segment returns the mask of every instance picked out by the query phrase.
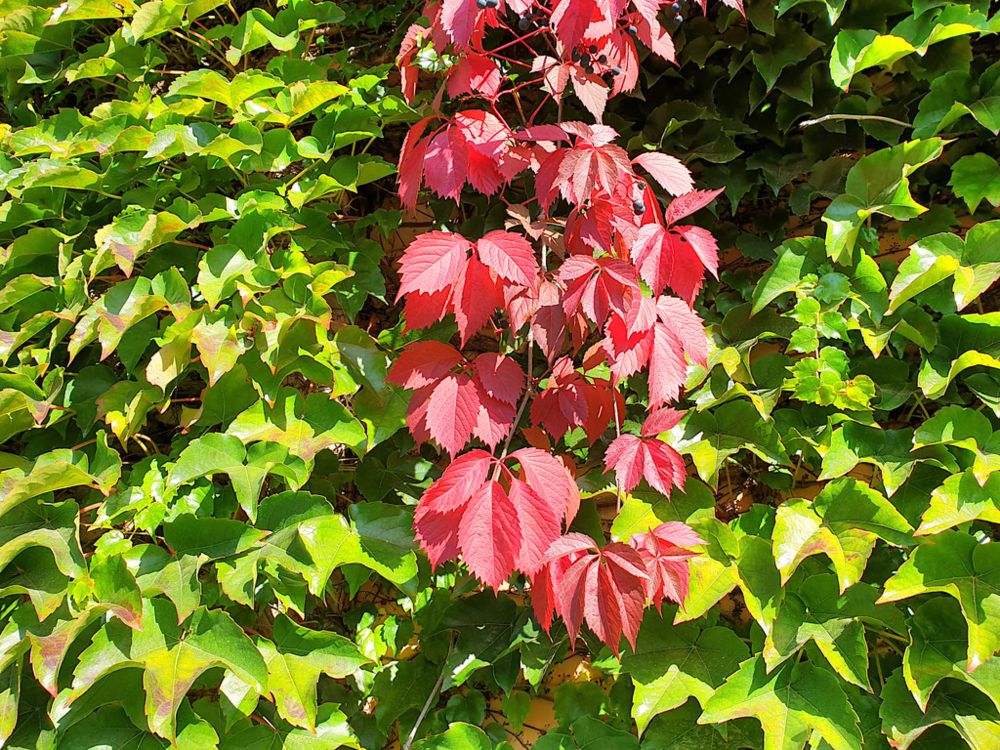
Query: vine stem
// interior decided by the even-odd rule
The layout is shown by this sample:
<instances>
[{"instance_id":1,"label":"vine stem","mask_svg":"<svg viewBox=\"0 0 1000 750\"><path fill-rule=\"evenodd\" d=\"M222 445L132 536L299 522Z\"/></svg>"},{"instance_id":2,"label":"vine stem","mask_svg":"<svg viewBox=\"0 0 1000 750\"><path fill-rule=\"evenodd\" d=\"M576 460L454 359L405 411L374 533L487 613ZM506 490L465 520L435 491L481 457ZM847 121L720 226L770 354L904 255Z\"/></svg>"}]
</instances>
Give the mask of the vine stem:
<instances>
[{"instance_id":1,"label":"vine stem","mask_svg":"<svg viewBox=\"0 0 1000 750\"><path fill-rule=\"evenodd\" d=\"M828 121L837 120L864 121L863 120L884 122L906 128L913 128L912 124L903 121L888 117L876 115L871 115L839 113L831 113L815 119L805 120L799 123L799 128L805 128Z\"/></svg>"},{"instance_id":2,"label":"vine stem","mask_svg":"<svg viewBox=\"0 0 1000 750\"><path fill-rule=\"evenodd\" d=\"M528 350L527 373L527 380L525 390L520 403L511 429L506 438L500 454L499 462L503 461L507 454L530 397L533 391L533 334L529 327L527 340ZM501 463L498 463L493 476L494 481L498 479L501 468Z\"/></svg>"},{"instance_id":3,"label":"vine stem","mask_svg":"<svg viewBox=\"0 0 1000 750\"><path fill-rule=\"evenodd\" d=\"M427 698L405 742L402 747L402 750L410 750L420 727L430 710L431 706L441 691L443 684L448 661L451 655L454 643L453 639L449 646L448 653L441 671L435 684Z\"/></svg>"}]
</instances>

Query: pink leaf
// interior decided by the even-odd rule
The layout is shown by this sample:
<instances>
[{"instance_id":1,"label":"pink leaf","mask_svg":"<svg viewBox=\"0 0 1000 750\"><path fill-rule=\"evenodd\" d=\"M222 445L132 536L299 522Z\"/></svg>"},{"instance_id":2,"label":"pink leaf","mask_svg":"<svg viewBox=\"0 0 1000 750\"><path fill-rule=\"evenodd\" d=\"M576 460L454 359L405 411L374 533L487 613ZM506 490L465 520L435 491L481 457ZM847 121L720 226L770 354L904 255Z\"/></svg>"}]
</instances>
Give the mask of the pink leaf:
<instances>
[{"instance_id":1,"label":"pink leaf","mask_svg":"<svg viewBox=\"0 0 1000 750\"><path fill-rule=\"evenodd\" d=\"M406 249L400 261L402 283L397 295L397 300L409 292L435 293L443 289L453 282L465 266L472 244L461 235L442 231L432 231L419 236Z\"/></svg>"},{"instance_id":2,"label":"pink leaf","mask_svg":"<svg viewBox=\"0 0 1000 750\"><path fill-rule=\"evenodd\" d=\"M507 281L527 287L532 285L539 272L539 269L534 250L529 242L523 236L498 230L487 234L475 244L480 260Z\"/></svg>"},{"instance_id":3,"label":"pink leaf","mask_svg":"<svg viewBox=\"0 0 1000 750\"><path fill-rule=\"evenodd\" d=\"M524 387L524 372L514 359L494 353L485 353L478 356L474 362L476 376L486 393L490 396L510 405L514 405L520 397Z\"/></svg>"},{"instance_id":4,"label":"pink leaf","mask_svg":"<svg viewBox=\"0 0 1000 750\"><path fill-rule=\"evenodd\" d=\"M514 569L521 546L521 534L517 510L499 483L492 480L485 484L472 496L459 525L459 542L463 558L473 575L496 590L506 579Z\"/></svg>"},{"instance_id":5,"label":"pink leaf","mask_svg":"<svg viewBox=\"0 0 1000 750\"><path fill-rule=\"evenodd\" d=\"M724 189L707 191L693 190L675 198L668 207L665 214L665 221L668 226L672 225L681 219L693 213L710 204Z\"/></svg>"},{"instance_id":6,"label":"pink leaf","mask_svg":"<svg viewBox=\"0 0 1000 750\"><path fill-rule=\"evenodd\" d=\"M482 450L477 449L457 457L447 467L440 478L431 484L420 499L420 506L425 512L446 513L458 510L468 502L470 498L485 482L489 471L495 463L492 455Z\"/></svg>"},{"instance_id":7,"label":"pink leaf","mask_svg":"<svg viewBox=\"0 0 1000 750\"><path fill-rule=\"evenodd\" d=\"M654 152L650 152L640 155L632 162L642 167L671 195L678 196L690 192L694 186L689 170L681 161L670 155Z\"/></svg>"},{"instance_id":8,"label":"pink leaf","mask_svg":"<svg viewBox=\"0 0 1000 750\"><path fill-rule=\"evenodd\" d=\"M465 361L461 353L448 344L435 341L419 341L408 345L390 369L388 381L410 390L416 390L435 384L457 366Z\"/></svg>"},{"instance_id":9,"label":"pink leaf","mask_svg":"<svg viewBox=\"0 0 1000 750\"><path fill-rule=\"evenodd\" d=\"M446 376L435 388L428 401L426 422L430 436L448 452L453 455L457 454L469 440L476 425L480 406L477 384L466 374Z\"/></svg>"}]
</instances>

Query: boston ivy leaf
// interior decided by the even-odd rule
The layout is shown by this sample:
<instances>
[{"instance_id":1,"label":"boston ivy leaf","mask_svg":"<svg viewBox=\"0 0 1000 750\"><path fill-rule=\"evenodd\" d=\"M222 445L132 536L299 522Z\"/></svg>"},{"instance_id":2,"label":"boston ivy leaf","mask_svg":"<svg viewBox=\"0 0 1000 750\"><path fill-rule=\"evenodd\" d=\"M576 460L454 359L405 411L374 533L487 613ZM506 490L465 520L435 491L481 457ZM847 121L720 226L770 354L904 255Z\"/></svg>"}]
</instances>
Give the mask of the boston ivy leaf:
<instances>
[{"instance_id":1,"label":"boston ivy leaf","mask_svg":"<svg viewBox=\"0 0 1000 750\"><path fill-rule=\"evenodd\" d=\"M823 220L828 226L826 241L827 254L836 262L850 265L856 240L863 224L873 214L882 214L900 220L914 218L927 210L915 201L910 193L909 176L918 169L941 155L945 142L938 138L905 142L861 158L849 171L844 194L834 199L824 213ZM861 30L839 32L838 40L843 39L849 60L856 59L858 53L874 40L875 32Z\"/></svg>"},{"instance_id":2,"label":"boston ivy leaf","mask_svg":"<svg viewBox=\"0 0 1000 750\"><path fill-rule=\"evenodd\" d=\"M984 199L995 207L1000 205L1000 164L997 160L985 153L981 152L964 156L953 165L950 183L956 196L964 200L970 213L974 213Z\"/></svg>"},{"instance_id":3,"label":"boston ivy leaf","mask_svg":"<svg viewBox=\"0 0 1000 750\"><path fill-rule=\"evenodd\" d=\"M904 653L903 674L906 684L922 711L926 711L933 692L945 677L961 681L978 689L1000 709L1000 660L989 659L974 671L968 672L966 662L967 643L965 638L957 637L965 626L959 603L948 597L933 597L917 608L909 622L911 642Z\"/></svg>"},{"instance_id":4,"label":"boston ivy leaf","mask_svg":"<svg viewBox=\"0 0 1000 750\"><path fill-rule=\"evenodd\" d=\"M248 450L237 436L212 433L193 441L184 449L168 475L168 485L174 487L182 485L200 477L223 473L229 476L238 501L251 520L256 518L258 498L265 479L269 473L287 477L294 490L307 479L306 468L302 460L290 455L283 446L266 442L253 444Z\"/></svg>"},{"instance_id":5,"label":"boston ivy leaf","mask_svg":"<svg viewBox=\"0 0 1000 750\"><path fill-rule=\"evenodd\" d=\"M823 738L835 750L860 750L862 739L858 718L834 673L806 662L787 663L768 674L763 657L757 656L743 662L738 670L709 699L699 723L721 723L737 718L752 717L760 722L764 732L764 750L801 750L815 739Z\"/></svg>"},{"instance_id":6,"label":"boston ivy leaf","mask_svg":"<svg viewBox=\"0 0 1000 750\"><path fill-rule=\"evenodd\" d=\"M93 460L84 452L61 449L44 453L32 463L29 469L13 468L0 474L0 514L5 513L23 501L52 492L79 486L93 486L107 493L118 482L122 462L116 451L107 448L106 440L100 439L98 445L99 449Z\"/></svg>"},{"instance_id":7,"label":"boston ivy leaf","mask_svg":"<svg viewBox=\"0 0 1000 750\"><path fill-rule=\"evenodd\" d=\"M78 538L78 506L72 500L61 503L44 503L36 499L22 504L0 515L0 570L9 565L19 553L32 547L45 547L50 551L59 570L68 576L82 575L86 569Z\"/></svg>"},{"instance_id":8,"label":"boston ivy leaf","mask_svg":"<svg viewBox=\"0 0 1000 750\"><path fill-rule=\"evenodd\" d=\"M813 641L835 671L845 680L866 689L870 689L868 674L868 647L865 637L865 622L901 631L905 630L899 610L890 605L877 605L878 589L859 582L840 594L837 577L832 574L811 575L785 594L773 626L766 639L763 654L769 670L796 654L808 641Z\"/></svg>"},{"instance_id":9,"label":"boston ivy leaf","mask_svg":"<svg viewBox=\"0 0 1000 750\"><path fill-rule=\"evenodd\" d=\"M719 471L727 459L743 449L747 449L766 461L781 465L787 464L788 458L778 433L772 424L761 419L752 405L745 401L733 401L711 411L690 413L682 424L674 431L680 434L674 444L681 453L691 455L700 477L714 487L717 483Z\"/></svg>"},{"instance_id":10,"label":"boston ivy leaf","mask_svg":"<svg viewBox=\"0 0 1000 750\"><path fill-rule=\"evenodd\" d=\"M928 398L937 399L944 393L955 377L968 368L982 366L1000 370L1000 313L985 314L945 315L939 323L940 342L935 350L923 360L918 379L918 384Z\"/></svg>"},{"instance_id":11,"label":"boston ivy leaf","mask_svg":"<svg viewBox=\"0 0 1000 750\"><path fill-rule=\"evenodd\" d=\"M261 400L242 413L230 425L226 433L235 436L247 444L263 440L278 443L303 460L309 462L321 451L339 445L345 445L358 452L364 451L365 429L341 404L322 393L313 393L306 396L291 388L281 388L272 408Z\"/></svg>"},{"instance_id":12,"label":"boston ivy leaf","mask_svg":"<svg viewBox=\"0 0 1000 750\"><path fill-rule=\"evenodd\" d=\"M416 743L414 747L420 750L491 750L494 746L484 731L478 727L465 723L454 723L443 733L425 738Z\"/></svg>"},{"instance_id":13,"label":"boston ivy leaf","mask_svg":"<svg viewBox=\"0 0 1000 750\"><path fill-rule=\"evenodd\" d=\"M1000 232L1000 222L985 222L972 227L964 240L953 234L936 234L922 238L910 248L910 253L901 263L890 293L890 312L894 311L904 302L943 280L952 279L956 308L961 310L972 302L1000 277L1000 253L997 243Z\"/></svg>"},{"instance_id":14,"label":"boston ivy leaf","mask_svg":"<svg viewBox=\"0 0 1000 750\"><path fill-rule=\"evenodd\" d=\"M922 734L935 725L944 725L956 731L971 748L984 748L995 747L1000 741L1000 715L993 703L975 688L957 683L939 688L931 697L926 709L922 711L908 691L901 674L898 669L886 682L881 695L882 704L880 710L883 723L883 729L893 746L904 750L916 741Z\"/></svg>"},{"instance_id":15,"label":"boston ivy leaf","mask_svg":"<svg viewBox=\"0 0 1000 750\"><path fill-rule=\"evenodd\" d=\"M693 695L703 706L718 687L750 653L746 645L731 629L724 627L702 628L693 623L673 625L668 612L664 617L650 612L646 616L640 629L635 652L623 655L622 668L631 675L635 690L631 714L641 735L656 716L681 706Z\"/></svg>"},{"instance_id":16,"label":"boston ivy leaf","mask_svg":"<svg viewBox=\"0 0 1000 750\"><path fill-rule=\"evenodd\" d=\"M296 624L285 615L279 615L274 622L271 641L260 639L257 643L267 665L268 679L267 683L281 716L291 724L315 731L317 705L317 684L321 673L337 680L347 676L369 661L351 641L333 633L312 630Z\"/></svg>"},{"instance_id":17,"label":"boston ivy leaf","mask_svg":"<svg viewBox=\"0 0 1000 750\"><path fill-rule=\"evenodd\" d=\"M992 425L988 418L979 412L972 409L954 406L942 408L914 432L914 448L918 449L926 445L940 444L953 446L971 452L974 458L971 470L979 483L983 484L994 471L1000 470L1000 438L994 434Z\"/></svg>"},{"instance_id":18,"label":"boston ivy leaf","mask_svg":"<svg viewBox=\"0 0 1000 750\"><path fill-rule=\"evenodd\" d=\"M854 479L842 479L831 482L813 501L796 498L786 501L777 510L774 532L775 558L784 583L788 581L802 560L811 555L824 554L830 558L837 573L841 592L859 581L878 538L900 547L911 544L912 527L883 495Z\"/></svg>"},{"instance_id":19,"label":"boston ivy leaf","mask_svg":"<svg viewBox=\"0 0 1000 750\"><path fill-rule=\"evenodd\" d=\"M961 524L976 520L981 520L995 523L1000 522L1000 507L997 503L1000 494L1000 472L990 475L982 485L973 471L969 470L963 473L949 476L942 485L933 491L930 505L924 513L920 525L915 533L919 535L932 535Z\"/></svg>"},{"instance_id":20,"label":"boston ivy leaf","mask_svg":"<svg viewBox=\"0 0 1000 750\"><path fill-rule=\"evenodd\" d=\"M881 601L885 602L902 600L925 593L942 592L954 597L959 603L967 624L968 632L967 667L974 670L991 658L1000 647L1000 635L992 623L1000 614L1000 545L993 543L980 544L973 536L955 531L946 531L924 540L896 572L886 581Z\"/></svg>"},{"instance_id":21,"label":"boston ivy leaf","mask_svg":"<svg viewBox=\"0 0 1000 750\"><path fill-rule=\"evenodd\" d=\"M948 451L936 445L913 449L913 431L907 428L899 430L883 429L848 421L841 427L834 430L823 457L822 470L819 479L824 480L840 477L851 471L859 464L869 464L878 468L887 495L892 497L913 472L918 465L925 464L955 471L960 470L957 463Z\"/></svg>"},{"instance_id":22,"label":"boston ivy leaf","mask_svg":"<svg viewBox=\"0 0 1000 750\"><path fill-rule=\"evenodd\" d=\"M226 613L200 608L182 625L178 624L177 610L166 600L157 598L144 600L143 630L135 632L115 620L107 622L95 635L91 644L84 650L74 671L72 685L59 695L66 702L82 694L101 677L113 671L132 666L143 667L143 681L146 694L145 710L150 730L171 740L177 735L176 716L178 708L194 681L208 669L219 666L230 669L260 692L264 691L268 679L265 663L251 641Z\"/></svg>"}]
</instances>

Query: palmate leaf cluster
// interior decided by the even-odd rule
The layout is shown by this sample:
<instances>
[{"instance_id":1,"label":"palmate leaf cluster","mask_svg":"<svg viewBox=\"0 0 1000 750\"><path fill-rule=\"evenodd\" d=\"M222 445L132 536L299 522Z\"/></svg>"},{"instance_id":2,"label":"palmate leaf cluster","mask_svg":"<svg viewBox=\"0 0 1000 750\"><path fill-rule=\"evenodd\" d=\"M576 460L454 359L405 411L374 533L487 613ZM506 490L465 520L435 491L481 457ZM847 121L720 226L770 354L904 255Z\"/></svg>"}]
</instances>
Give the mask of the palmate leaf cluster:
<instances>
[{"instance_id":1,"label":"palmate leaf cluster","mask_svg":"<svg viewBox=\"0 0 1000 750\"><path fill-rule=\"evenodd\" d=\"M396 230L409 241L390 183L404 128L428 112L435 90L406 106L390 64L399 30L420 14L413 3L5 2L0 12L0 736L10 748L380 748L413 736L417 748L798 748L997 747L1000 734L1000 579L995 524L1000 522L1000 216L1000 67L995 54L1000 21L987 2L749 0L745 10L682 8L683 22L669 22L679 66L644 59L637 91L610 101L605 117L632 154L653 146L684 159L702 185L726 192L697 218L731 250L697 304L712 337L707 365L690 367L683 418L669 440L689 461L687 489L667 499L642 484L616 508L600 463L607 445L569 433L584 500L573 530L619 541L668 521L688 522L707 543L692 565L690 593L680 606L647 611L635 649L617 658L586 631L574 650L557 624L550 639L533 619L519 577L499 597L483 592L457 563L433 571L413 543L412 506L448 462L429 446L417 451L403 427L407 395L385 379L388 366L409 339L394 311ZM474 198L460 208L431 200L433 223L474 238L504 226L505 206ZM645 376L632 378L626 425L645 420ZM565 117L593 121L579 103L567 98ZM445 339L456 330L444 324L421 336Z\"/></svg>"}]
</instances>

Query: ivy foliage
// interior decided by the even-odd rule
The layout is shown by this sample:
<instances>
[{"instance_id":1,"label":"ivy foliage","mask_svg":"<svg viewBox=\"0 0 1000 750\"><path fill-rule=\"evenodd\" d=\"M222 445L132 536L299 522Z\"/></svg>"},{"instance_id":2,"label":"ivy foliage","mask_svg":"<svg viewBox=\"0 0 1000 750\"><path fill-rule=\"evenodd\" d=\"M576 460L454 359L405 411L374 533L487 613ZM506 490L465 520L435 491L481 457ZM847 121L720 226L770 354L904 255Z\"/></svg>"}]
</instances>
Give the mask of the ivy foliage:
<instances>
[{"instance_id":1,"label":"ivy foliage","mask_svg":"<svg viewBox=\"0 0 1000 750\"><path fill-rule=\"evenodd\" d=\"M563 441L586 471L577 478L585 499L573 530L619 541L668 521L686 521L706 542L681 605L647 612L635 648L617 657L587 631L572 645L561 628L543 634L516 579L504 595L482 592L459 564L432 570L413 542L412 508L443 465L434 449L416 449L404 428L406 395L385 379L388 365L409 339L395 310L394 232L407 232L390 189L403 128L430 110L435 91L423 91L411 109L398 94L390 59L404 24L420 15L412 3L75 2L0 0L0 722L0 737L8 748L382 748L395 741L422 748L766 748L997 747L1000 736L1000 580L995 523L1000 523L1000 216L1000 64L994 59L1000 20L987 1L749 0L745 10L684 8L670 25L679 66L644 59L637 91L611 100L605 117L635 154L653 146L683 158L703 185L726 189L708 221L729 253L698 303L713 340L706 367L690 366L685 415L669 437L691 468L685 491L667 499L642 484L616 505L594 447L577 431ZM506 206L471 198L460 207L431 200L428 215L472 237L504 226ZM647 404L634 394L625 406L627 428L644 421ZM585 108L567 98L567 115L591 122ZM430 71L450 61L417 58Z\"/></svg>"}]
</instances>

